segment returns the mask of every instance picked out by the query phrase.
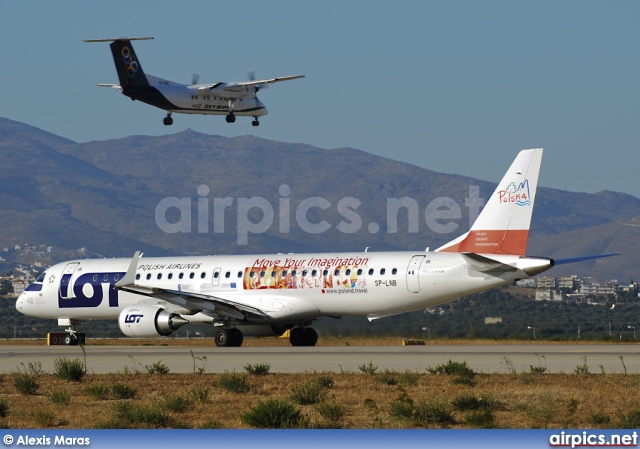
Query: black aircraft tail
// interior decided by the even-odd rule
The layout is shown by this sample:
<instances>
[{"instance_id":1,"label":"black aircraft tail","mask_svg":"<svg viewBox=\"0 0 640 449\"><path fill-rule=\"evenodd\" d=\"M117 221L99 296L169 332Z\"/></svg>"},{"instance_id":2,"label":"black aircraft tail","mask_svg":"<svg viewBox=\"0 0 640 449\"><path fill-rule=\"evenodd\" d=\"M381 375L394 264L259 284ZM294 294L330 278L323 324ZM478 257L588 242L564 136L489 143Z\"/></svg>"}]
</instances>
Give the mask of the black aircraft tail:
<instances>
[{"instance_id":1,"label":"black aircraft tail","mask_svg":"<svg viewBox=\"0 0 640 449\"><path fill-rule=\"evenodd\" d=\"M134 86L149 86L149 83L145 75L139 60L129 39L115 39L110 45L120 84L122 88Z\"/></svg>"}]
</instances>

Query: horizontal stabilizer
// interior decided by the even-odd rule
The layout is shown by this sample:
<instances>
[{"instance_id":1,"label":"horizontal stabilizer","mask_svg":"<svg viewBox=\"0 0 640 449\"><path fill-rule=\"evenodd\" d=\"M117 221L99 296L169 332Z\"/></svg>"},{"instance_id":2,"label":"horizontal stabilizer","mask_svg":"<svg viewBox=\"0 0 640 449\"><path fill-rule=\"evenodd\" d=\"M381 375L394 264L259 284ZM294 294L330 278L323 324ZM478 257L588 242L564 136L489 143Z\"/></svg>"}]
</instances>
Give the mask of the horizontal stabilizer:
<instances>
[{"instance_id":1,"label":"horizontal stabilizer","mask_svg":"<svg viewBox=\"0 0 640 449\"><path fill-rule=\"evenodd\" d=\"M559 265L578 262L597 259L620 255L621 254L615 253L610 253L606 254L594 255L569 258L557 259L553 259L555 265Z\"/></svg>"},{"instance_id":2,"label":"horizontal stabilizer","mask_svg":"<svg viewBox=\"0 0 640 449\"><path fill-rule=\"evenodd\" d=\"M123 37L119 38L113 38L91 39L86 39L82 41L91 43L96 42L105 42L124 41L145 40L152 40L155 38L151 37Z\"/></svg>"}]
</instances>

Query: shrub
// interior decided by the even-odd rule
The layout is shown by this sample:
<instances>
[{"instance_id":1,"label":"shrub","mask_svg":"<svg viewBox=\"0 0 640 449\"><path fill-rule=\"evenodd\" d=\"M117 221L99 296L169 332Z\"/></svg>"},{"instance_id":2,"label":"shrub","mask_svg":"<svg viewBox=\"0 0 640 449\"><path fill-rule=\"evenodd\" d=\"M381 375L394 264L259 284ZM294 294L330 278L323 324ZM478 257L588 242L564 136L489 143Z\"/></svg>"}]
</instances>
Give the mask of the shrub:
<instances>
[{"instance_id":1,"label":"shrub","mask_svg":"<svg viewBox=\"0 0 640 449\"><path fill-rule=\"evenodd\" d=\"M51 402L57 405L66 405L70 404L71 400L71 393L60 389L56 389L50 394L49 398Z\"/></svg>"},{"instance_id":2,"label":"shrub","mask_svg":"<svg viewBox=\"0 0 640 449\"><path fill-rule=\"evenodd\" d=\"M258 403L242 416L242 421L246 424L258 428L270 428L274 429L287 428L301 428L306 427L306 421L298 408L286 401L270 400Z\"/></svg>"},{"instance_id":3,"label":"shrub","mask_svg":"<svg viewBox=\"0 0 640 449\"><path fill-rule=\"evenodd\" d=\"M162 402L163 408L166 408L169 412L181 413L185 411L190 408L193 404L192 400L180 394L171 395L165 396Z\"/></svg>"},{"instance_id":4,"label":"shrub","mask_svg":"<svg viewBox=\"0 0 640 449\"><path fill-rule=\"evenodd\" d=\"M322 399L324 394L323 389L318 383L312 381L304 384L294 385L291 390L290 399L295 403L302 405L308 405L317 403Z\"/></svg>"},{"instance_id":5,"label":"shrub","mask_svg":"<svg viewBox=\"0 0 640 449\"><path fill-rule=\"evenodd\" d=\"M51 412L46 410L36 410L32 415L34 420L38 427L42 428L55 427L56 423L55 415Z\"/></svg>"},{"instance_id":6,"label":"shrub","mask_svg":"<svg viewBox=\"0 0 640 449\"><path fill-rule=\"evenodd\" d=\"M9 405L7 400L3 398L0 398L0 417L3 418L7 416L8 414L9 409Z\"/></svg>"},{"instance_id":7,"label":"shrub","mask_svg":"<svg viewBox=\"0 0 640 449\"><path fill-rule=\"evenodd\" d=\"M14 375L14 385L19 394L26 395L36 395L39 386L34 375L19 372Z\"/></svg>"},{"instance_id":8,"label":"shrub","mask_svg":"<svg viewBox=\"0 0 640 449\"><path fill-rule=\"evenodd\" d=\"M375 374L378 368L378 367L372 364L371 360L368 365L364 364L360 365L359 366L360 371L366 374L370 374L371 375Z\"/></svg>"},{"instance_id":9,"label":"shrub","mask_svg":"<svg viewBox=\"0 0 640 449\"><path fill-rule=\"evenodd\" d=\"M394 371L385 370L385 371L376 376L375 379L377 382L388 385L395 385L399 382Z\"/></svg>"},{"instance_id":10,"label":"shrub","mask_svg":"<svg viewBox=\"0 0 640 449\"><path fill-rule=\"evenodd\" d=\"M332 377L326 375L322 375L317 377L313 381L322 388L329 388L333 387L334 383L334 381Z\"/></svg>"},{"instance_id":11,"label":"shrub","mask_svg":"<svg viewBox=\"0 0 640 449\"><path fill-rule=\"evenodd\" d=\"M69 381L80 382L86 373L84 362L79 359L74 359L72 360L64 358L59 358L54 360L54 373L59 379Z\"/></svg>"},{"instance_id":12,"label":"shrub","mask_svg":"<svg viewBox=\"0 0 640 449\"><path fill-rule=\"evenodd\" d=\"M137 393L135 388L124 384L118 383L114 383L111 388L112 393L115 399L133 399Z\"/></svg>"},{"instance_id":13,"label":"shrub","mask_svg":"<svg viewBox=\"0 0 640 449\"><path fill-rule=\"evenodd\" d=\"M244 368L247 373L255 375L265 375L269 373L270 369L270 364L266 363L259 363L252 365L253 364L248 364L244 365Z\"/></svg>"},{"instance_id":14,"label":"shrub","mask_svg":"<svg viewBox=\"0 0 640 449\"><path fill-rule=\"evenodd\" d=\"M414 372L407 370L404 372L399 374L399 380L401 384L408 386L413 386L417 384L419 380L419 374L416 372Z\"/></svg>"},{"instance_id":15,"label":"shrub","mask_svg":"<svg viewBox=\"0 0 640 449\"><path fill-rule=\"evenodd\" d=\"M636 408L629 411L629 413L621 417L619 425L617 427L621 428L630 429L635 429L640 428L640 408Z\"/></svg>"},{"instance_id":16,"label":"shrub","mask_svg":"<svg viewBox=\"0 0 640 449\"><path fill-rule=\"evenodd\" d=\"M480 411L475 411L469 414L465 417L465 423L471 427L478 428L484 428L486 429L495 427L495 418L493 414L490 410L478 410Z\"/></svg>"},{"instance_id":17,"label":"shrub","mask_svg":"<svg viewBox=\"0 0 640 449\"><path fill-rule=\"evenodd\" d=\"M157 362L150 365L145 365L145 368L148 374L168 374L169 372L169 367L164 364L160 361Z\"/></svg>"},{"instance_id":18,"label":"shrub","mask_svg":"<svg viewBox=\"0 0 640 449\"><path fill-rule=\"evenodd\" d=\"M427 371L432 374L442 374L455 375L467 377L472 377L477 374L467 365L466 361L460 362L449 360L446 364L442 365L443 364L438 365L434 368L430 367L427 368Z\"/></svg>"},{"instance_id":19,"label":"shrub","mask_svg":"<svg viewBox=\"0 0 640 449\"><path fill-rule=\"evenodd\" d=\"M335 398L329 401L323 401L319 403L316 407L317 412L325 419L333 423L337 423L341 421L345 413L345 407L341 404L337 402Z\"/></svg>"},{"instance_id":20,"label":"shrub","mask_svg":"<svg viewBox=\"0 0 640 449\"><path fill-rule=\"evenodd\" d=\"M191 391L191 393L195 402L206 402L208 401L210 392L209 393L209 388L205 387L194 386Z\"/></svg>"},{"instance_id":21,"label":"shrub","mask_svg":"<svg viewBox=\"0 0 640 449\"><path fill-rule=\"evenodd\" d=\"M599 411L591 414L589 420L594 427L609 427L610 423L611 423L611 419L609 415Z\"/></svg>"},{"instance_id":22,"label":"shrub","mask_svg":"<svg viewBox=\"0 0 640 449\"><path fill-rule=\"evenodd\" d=\"M87 385L84 389L85 394L90 397L94 399L100 400L104 400L108 398L110 389L107 385L100 383L92 383L94 384Z\"/></svg>"},{"instance_id":23,"label":"shrub","mask_svg":"<svg viewBox=\"0 0 640 449\"><path fill-rule=\"evenodd\" d=\"M455 420L452 414L447 410L445 405L437 401L430 400L424 401L418 404L415 409L414 421L417 425L426 426L430 426L435 425L443 427L455 423Z\"/></svg>"},{"instance_id":24,"label":"shrub","mask_svg":"<svg viewBox=\"0 0 640 449\"><path fill-rule=\"evenodd\" d=\"M130 424L139 427L162 428L167 427L170 421L169 416L161 411L149 406L138 405L130 402L120 402L115 404L114 409L115 418L112 422L123 423L125 427ZM117 427L121 427L119 424Z\"/></svg>"},{"instance_id":25,"label":"shrub","mask_svg":"<svg viewBox=\"0 0 640 449\"><path fill-rule=\"evenodd\" d=\"M222 388L232 393L245 393L250 391L250 387L248 383L246 375L242 376L237 374L235 373L224 373L221 377L217 382L217 386Z\"/></svg>"}]
</instances>

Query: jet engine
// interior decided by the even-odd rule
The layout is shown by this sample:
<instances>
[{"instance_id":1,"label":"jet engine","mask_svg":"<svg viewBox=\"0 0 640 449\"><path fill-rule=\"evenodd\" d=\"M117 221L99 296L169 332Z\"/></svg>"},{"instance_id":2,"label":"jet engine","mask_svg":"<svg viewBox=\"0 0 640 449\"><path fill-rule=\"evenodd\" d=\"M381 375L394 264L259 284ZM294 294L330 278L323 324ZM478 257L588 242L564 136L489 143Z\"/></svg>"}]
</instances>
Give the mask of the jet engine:
<instances>
[{"instance_id":1,"label":"jet engine","mask_svg":"<svg viewBox=\"0 0 640 449\"><path fill-rule=\"evenodd\" d=\"M153 338L169 335L183 325L189 322L177 314L171 313L160 307L152 305L133 305L125 308L121 311L118 319L119 327L124 334L131 337L148 338Z\"/></svg>"}]
</instances>

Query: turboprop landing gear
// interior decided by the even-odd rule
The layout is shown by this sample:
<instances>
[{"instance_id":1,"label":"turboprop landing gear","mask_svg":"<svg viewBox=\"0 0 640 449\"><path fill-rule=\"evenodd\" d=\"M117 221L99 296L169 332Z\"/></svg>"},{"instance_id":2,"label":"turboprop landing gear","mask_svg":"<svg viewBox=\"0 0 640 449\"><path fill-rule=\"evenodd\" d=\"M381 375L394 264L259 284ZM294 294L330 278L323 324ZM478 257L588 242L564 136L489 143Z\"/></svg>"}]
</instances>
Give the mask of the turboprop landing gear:
<instances>
[{"instance_id":1,"label":"turboprop landing gear","mask_svg":"<svg viewBox=\"0 0 640 449\"><path fill-rule=\"evenodd\" d=\"M252 122L252 126L256 127L260 125L260 123L257 116L255 116L253 121Z\"/></svg>"},{"instance_id":2,"label":"turboprop landing gear","mask_svg":"<svg viewBox=\"0 0 640 449\"><path fill-rule=\"evenodd\" d=\"M290 342L292 346L315 346L317 342L318 338L317 332L312 328L308 327L304 328L296 327L291 329L290 336Z\"/></svg>"},{"instance_id":3,"label":"turboprop landing gear","mask_svg":"<svg viewBox=\"0 0 640 449\"><path fill-rule=\"evenodd\" d=\"M228 329L219 329L215 336L215 343L217 347L240 347L243 342L243 336L242 332L238 329L234 328Z\"/></svg>"},{"instance_id":4,"label":"turboprop landing gear","mask_svg":"<svg viewBox=\"0 0 640 449\"><path fill-rule=\"evenodd\" d=\"M232 113L231 113L226 116L226 122L229 123L234 123L236 119L235 115Z\"/></svg>"},{"instance_id":5,"label":"turboprop landing gear","mask_svg":"<svg viewBox=\"0 0 640 449\"><path fill-rule=\"evenodd\" d=\"M163 124L167 126L169 126L173 124L173 120L171 116L171 113L167 113L167 115L163 120Z\"/></svg>"}]
</instances>

